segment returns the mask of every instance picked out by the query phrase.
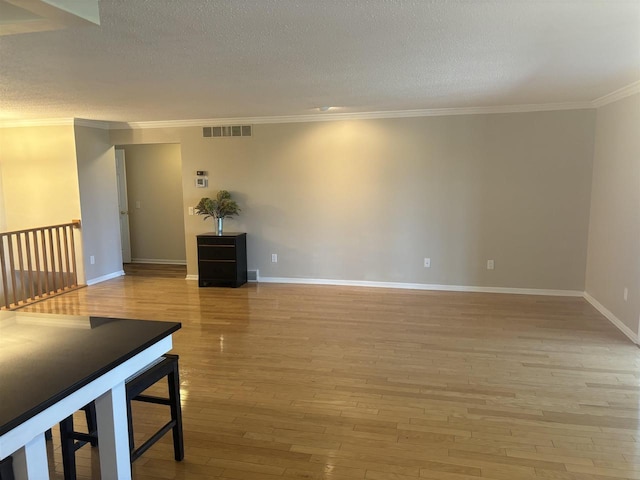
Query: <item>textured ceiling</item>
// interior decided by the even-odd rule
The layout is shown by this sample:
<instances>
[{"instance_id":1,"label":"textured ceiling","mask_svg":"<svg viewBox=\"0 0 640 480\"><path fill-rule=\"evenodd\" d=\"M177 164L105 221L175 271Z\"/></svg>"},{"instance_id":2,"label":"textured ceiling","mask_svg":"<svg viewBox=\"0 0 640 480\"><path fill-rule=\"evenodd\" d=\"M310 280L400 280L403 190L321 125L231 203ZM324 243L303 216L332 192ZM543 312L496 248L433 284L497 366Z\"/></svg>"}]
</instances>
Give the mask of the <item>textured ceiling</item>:
<instances>
[{"instance_id":1,"label":"textured ceiling","mask_svg":"<svg viewBox=\"0 0 640 480\"><path fill-rule=\"evenodd\" d=\"M640 79L640 1L592 0L492 0L179 0L100 0L101 25L74 27L68 30L0 36L0 119L23 119L72 117L116 121L142 121L310 114L320 105L338 106L338 112L353 112L583 102L591 101Z\"/></svg>"}]
</instances>

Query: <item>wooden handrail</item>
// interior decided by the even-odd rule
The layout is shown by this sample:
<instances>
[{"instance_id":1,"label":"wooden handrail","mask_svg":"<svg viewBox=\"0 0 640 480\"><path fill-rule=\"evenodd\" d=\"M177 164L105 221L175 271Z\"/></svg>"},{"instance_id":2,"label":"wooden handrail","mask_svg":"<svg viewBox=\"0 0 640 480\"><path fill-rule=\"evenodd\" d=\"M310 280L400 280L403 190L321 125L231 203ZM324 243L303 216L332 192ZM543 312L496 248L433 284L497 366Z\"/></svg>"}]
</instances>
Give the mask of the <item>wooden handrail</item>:
<instances>
[{"instance_id":1,"label":"wooden handrail","mask_svg":"<svg viewBox=\"0 0 640 480\"><path fill-rule=\"evenodd\" d=\"M69 223L60 224L41 227L36 227L28 229L18 230L7 232L0 232L0 235L4 235L19 234L39 231L45 229L51 229L61 227L67 227L69 226L75 228L81 228L81 220L73 220Z\"/></svg>"},{"instance_id":2,"label":"wooden handrail","mask_svg":"<svg viewBox=\"0 0 640 480\"><path fill-rule=\"evenodd\" d=\"M73 220L69 223L5 232L0 232L0 280L2 284L0 290L0 309L15 309L45 298L79 288L77 272L75 231L81 227L81 220Z\"/></svg>"}]
</instances>

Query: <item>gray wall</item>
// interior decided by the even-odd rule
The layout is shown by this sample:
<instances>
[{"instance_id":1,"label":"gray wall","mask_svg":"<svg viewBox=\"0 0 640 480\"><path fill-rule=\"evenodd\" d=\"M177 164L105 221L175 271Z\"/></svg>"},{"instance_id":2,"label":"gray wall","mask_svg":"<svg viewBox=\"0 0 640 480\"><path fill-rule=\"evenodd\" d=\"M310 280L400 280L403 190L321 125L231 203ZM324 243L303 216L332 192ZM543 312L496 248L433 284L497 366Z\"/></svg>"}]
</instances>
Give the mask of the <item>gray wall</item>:
<instances>
[{"instance_id":1,"label":"gray wall","mask_svg":"<svg viewBox=\"0 0 640 480\"><path fill-rule=\"evenodd\" d=\"M261 276L577 290L584 290L595 115L593 110L306 123L255 125L253 138L203 138L200 127L111 131L113 144L180 142L182 149L184 208L195 205L204 192L192 186L196 170L209 170L209 196L219 189L230 189L244 210L238 219L227 221L227 229L249 232L249 269L259 269ZM188 274L197 275L195 234L212 230L213 223L192 215L185 220ZM486 271L486 259L495 259L496 270ZM423 268L423 257L431 257L432 269ZM271 253L279 253L279 263L271 264Z\"/></svg>"},{"instance_id":2,"label":"gray wall","mask_svg":"<svg viewBox=\"0 0 640 480\"><path fill-rule=\"evenodd\" d=\"M88 282L103 276L112 274L122 271L122 261L120 235L114 147L110 144L108 131L100 129L76 126L75 130L78 182L82 215L82 227L85 273ZM92 265L88 259L93 255L96 263Z\"/></svg>"},{"instance_id":3,"label":"gray wall","mask_svg":"<svg viewBox=\"0 0 640 480\"><path fill-rule=\"evenodd\" d=\"M125 153L132 261L145 261L169 263L186 263L182 181L182 170L179 144L156 144L154 145L136 145L124 146ZM135 205L139 201L140 209Z\"/></svg>"},{"instance_id":4,"label":"gray wall","mask_svg":"<svg viewBox=\"0 0 640 480\"><path fill-rule=\"evenodd\" d=\"M598 109L597 116L588 251L586 291L620 320L634 333L638 334L638 326L640 319L640 93ZM628 290L628 300L624 301L623 294L625 286Z\"/></svg>"}]
</instances>

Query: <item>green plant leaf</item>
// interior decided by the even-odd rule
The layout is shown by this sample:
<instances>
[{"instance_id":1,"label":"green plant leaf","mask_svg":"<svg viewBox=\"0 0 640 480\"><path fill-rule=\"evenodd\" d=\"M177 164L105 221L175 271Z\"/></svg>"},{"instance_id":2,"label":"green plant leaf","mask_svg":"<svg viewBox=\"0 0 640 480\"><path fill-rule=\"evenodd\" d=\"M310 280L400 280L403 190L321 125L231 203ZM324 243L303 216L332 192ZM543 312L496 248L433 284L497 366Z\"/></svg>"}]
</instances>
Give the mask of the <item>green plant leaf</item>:
<instances>
[{"instance_id":1,"label":"green plant leaf","mask_svg":"<svg viewBox=\"0 0 640 480\"><path fill-rule=\"evenodd\" d=\"M211 198L203 197L199 202L195 208L195 213L199 215L204 215L204 219L211 217L220 218L231 217L235 215L238 215L241 210L238 205L237 202L231 199L231 195L227 190L222 190L217 193L216 198Z\"/></svg>"}]
</instances>

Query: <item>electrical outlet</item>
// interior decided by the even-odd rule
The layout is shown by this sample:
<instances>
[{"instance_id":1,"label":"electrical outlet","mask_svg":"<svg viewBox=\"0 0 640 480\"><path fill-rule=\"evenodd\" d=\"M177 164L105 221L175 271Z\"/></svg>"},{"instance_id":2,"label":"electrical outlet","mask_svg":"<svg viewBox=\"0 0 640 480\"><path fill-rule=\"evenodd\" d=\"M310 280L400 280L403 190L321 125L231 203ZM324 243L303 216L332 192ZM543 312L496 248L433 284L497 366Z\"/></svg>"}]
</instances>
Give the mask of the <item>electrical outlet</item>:
<instances>
[{"instance_id":1,"label":"electrical outlet","mask_svg":"<svg viewBox=\"0 0 640 480\"><path fill-rule=\"evenodd\" d=\"M624 301L627 301L628 297L628 289L626 286L623 291L623 297Z\"/></svg>"},{"instance_id":2,"label":"electrical outlet","mask_svg":"<svg viewBox=\"0 0 640 480\"><path fill-rule=\"evenodd\" d=\"M191 216L195 215L194 214L194 207L190 207L192 206L188 207L188 214Z\"/></svg>"},{"instance_id":3,"label":"electrical outlet","mask_svg":"<svg viewBox=\"0 0 640 480\"><path fill-rule=\"evenodd\" d=\"M93 256L90 256L90 264L93 264L91 265L95 264L95 256L91 255Z\"/></svg>"},{"instance_id":4,"label":"electrical outlet","mask_svg":"<svg viewBox=\"0 0 640 480\"><path fill-rule=\"evenodd\" d=\"M424 258L424 268L430 268L431 264L430 258Z\"/></svg>"},{"instance_id":5,"label":"electrical outlet","mask_svg":"<svg viewBox=\"0 0 640 480\"><path fill-rule=\"evenodd\" d=\"M277 263L278 261L278 255L274 253L271 255L271 259L272 263Z\"/></svg>"},{"instance_id":6,"label":"electrical outlet","mask_svg":"<svg viewBox=\"0 0 640 480\"><path fill-rule=\"evenodd\" d=\"M494 260L487 260L487 270L494 270Z\"/></svg>"}]
</instances>

